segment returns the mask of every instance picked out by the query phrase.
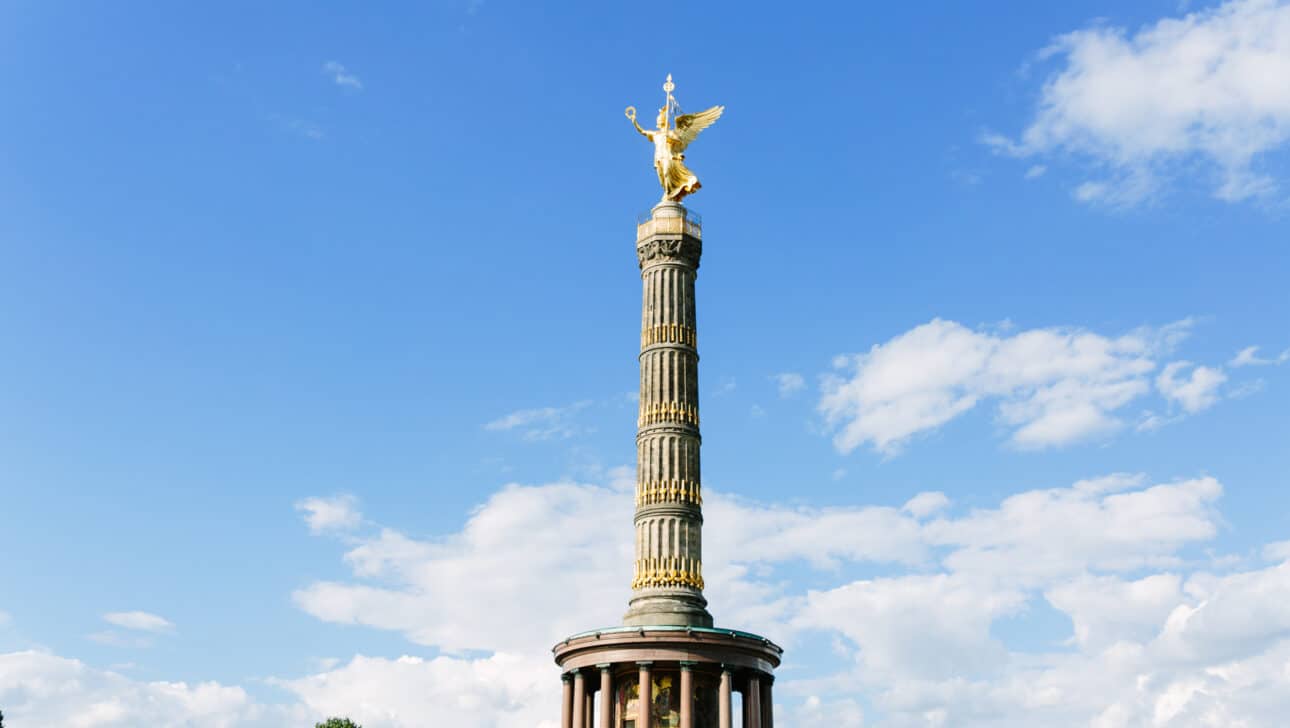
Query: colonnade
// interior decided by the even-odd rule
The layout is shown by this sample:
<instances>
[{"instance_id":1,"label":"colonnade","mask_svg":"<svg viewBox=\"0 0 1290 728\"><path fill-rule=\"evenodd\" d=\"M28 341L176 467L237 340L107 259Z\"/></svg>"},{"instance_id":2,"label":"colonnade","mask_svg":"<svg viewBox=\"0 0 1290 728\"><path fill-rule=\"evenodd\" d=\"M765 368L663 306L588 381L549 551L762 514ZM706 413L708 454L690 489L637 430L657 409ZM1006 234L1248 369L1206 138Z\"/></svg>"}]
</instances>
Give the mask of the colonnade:
<instances>
[{"instance_id":1,"label":"colonnade","mask_svg":"<svg viewBox=\"0 0 1290 728\"><path fill-rule=\"evenodd\" d=\"M734 728L733 693L741 694L742 711L738 728L773 728L772 675L722 666L718 690L718 723L716 727L694 725L694 663L682 661L679 665L680 675L679 728ZM562 711L561 728L623 728L615 722L616 708L614 700L614 665L600 664L591 669L575 669L562 674ZM641 692L636 704L637 714L633 716L636 728L657 728L651 721L651 696L654 672L654 662L642 661L636 663ZM594 708L598 699L599 705L598 717Z\"/></svg>"}]
</instances>

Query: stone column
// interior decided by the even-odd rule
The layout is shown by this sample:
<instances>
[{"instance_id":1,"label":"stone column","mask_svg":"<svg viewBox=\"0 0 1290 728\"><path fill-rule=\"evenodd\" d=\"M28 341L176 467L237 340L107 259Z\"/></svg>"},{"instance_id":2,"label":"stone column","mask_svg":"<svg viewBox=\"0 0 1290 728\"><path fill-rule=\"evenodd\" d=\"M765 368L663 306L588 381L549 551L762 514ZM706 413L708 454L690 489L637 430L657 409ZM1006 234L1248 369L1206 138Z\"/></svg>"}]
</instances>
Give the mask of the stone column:
<instances>
[{"instance_id":1,"label":"stone column","mask_svg":"<svg viewBox=\"0 0 1290 728\"><path fill-rule=\"evenodd\" d=\"M636 245L643 286L640 368L640 407L637 438L636 549L632 599L624 623L631 626L660 625L712 627L713 621L703 595L701 534L702 530L697 336L695 300L695 282L702 247L699 220L679 203L663 202L652 208L651 219L638 225Z\"/></svg>"},{"instance_id":2,"label":"stone column","mask_svg":"<svg viewBox=\"0 0 1290 728\"><path fill-rule=\"evenodd\" d=\"M594 697L594 691L589 691L585 697L584 719L585 723L583 728L596 728L593 726L594 716L594 708L595 704Z\"/></svg>"},{"instance_id":3,"label":"stone column","mask_svg":"<svg viewBox=\"0 0 1290 728\"><path fill-rule=\"evenodd\" d=\"M748 679L748 685L745 695L745 701L748 705L747 712L749 722L744 728L762 728L761 687L759 676L755 674L751 674Z\"/></svg>"},{"instance_id":4,"label":"stone column","mask_svg":"<svg viewBox=\"0 0 1290 728\"><path fill-rule=\"evenodd\" d=\"M762 707L762 728L773 728L773 701L772 692L773 678L770 676L763 676Z\"/></svg>"},{"instance_id":5,"label":"stone column","mask_svg":"<svg viewBox=\"0 0 1290 728\"><path fill-rule=\"evenodd\" d=\"M723 667L720 680L719 693L719 728L732 728L732 675L729 669Z\"/></svg>"},{"instance_id":6,"label":"stone column","mask_svg":"<svg viewBox=\"0 0 1290 728\"><path fill-rule=\"evenodd\" d=\"M638 701L638 712L636 724L636 728L652 728L651 721L652 687L651 662L639 662L639 683L640 687Z\"/></svg>"},{"instance_id":7,"label":"stone column","mask_svg":"<svg viewBox=\"0 0 1290 728\"><path fill-rule=\"evenodd\" d=\"M568 673L561 674L562 686L561 728L574 728L573 723L573 712L572 708L573 698L573 693L572 676Z\"/></svg>"},{"instance_id":8,"label":"stone column","mask_svg":"<svg viewBox=\"0 0 1290 728\"><path fill-rule=\"evenodd\" d=\"M600 711L599 728L612 728L613 698L611 666L607 664L596 665L600 670Z\"/></svg>"},{"instance_id":9,"label":"stone column","mask_svg":"<svg viewBox=\"0 0 1290 728\"><path fill-rule=\"evenodd\" d=\"M583 674L580 670L574 669L573 674L572 722L574 728L585 728L586 724L585 712L586 702L585 682Z\"/></svg>"},{"instance_id":10,"label":"stone column","mask_svg":"<svg viewBox=\"0 0 1290 728\"><path fill-rule=\"evenodd\" d=\"M694 699L692 662L680 662L680 728L693 728L693 711Z\"/></svg>"}]
</instances>

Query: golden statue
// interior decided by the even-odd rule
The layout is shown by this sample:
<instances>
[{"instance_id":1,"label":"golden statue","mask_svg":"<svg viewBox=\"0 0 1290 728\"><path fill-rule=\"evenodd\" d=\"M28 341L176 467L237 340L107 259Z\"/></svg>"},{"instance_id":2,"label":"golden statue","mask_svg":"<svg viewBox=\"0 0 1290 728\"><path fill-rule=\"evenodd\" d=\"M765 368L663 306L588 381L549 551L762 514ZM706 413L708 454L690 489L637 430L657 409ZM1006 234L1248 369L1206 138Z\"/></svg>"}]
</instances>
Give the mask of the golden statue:
<instances>
[{"instance_id":1,"label":"golden statue","mask_svg":"<svg viewBox=\"0 0 1290 728\"><path fill-rule=\"evenodd\" d=\"M654 143L654 165L664 191L662 200L678 202L701 187L699 180L684 164L684 151L700 132L712 125L723 114L724 106L715 106L701 112L690 114L677 114L681 109L671 93L675 88L670 73L663 88L666 94L665 106L659 110L656 130L646 130L636 121L636 107L627 106L626 113L638 132Z\"/></svg>"}]
</instances>

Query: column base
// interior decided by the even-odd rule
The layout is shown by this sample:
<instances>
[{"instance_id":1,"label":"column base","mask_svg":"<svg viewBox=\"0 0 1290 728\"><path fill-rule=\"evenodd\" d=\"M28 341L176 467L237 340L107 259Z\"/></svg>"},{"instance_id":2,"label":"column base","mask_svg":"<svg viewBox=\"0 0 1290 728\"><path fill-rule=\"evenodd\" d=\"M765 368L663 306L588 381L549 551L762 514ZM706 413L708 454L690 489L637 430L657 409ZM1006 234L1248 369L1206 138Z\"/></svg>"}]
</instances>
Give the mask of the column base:
<instances>
[{"instance_id":1,"label":"column base","mask_svg":"<svg viewBox=\"0 0 1290 728\"><path fill-rule=\"evenodd\" d=\"M714 624L713 618L703 603L672 596L648 596L632 599L623 620L624 626L682 626L711 628Z\"/></svg>"}]
</instances>

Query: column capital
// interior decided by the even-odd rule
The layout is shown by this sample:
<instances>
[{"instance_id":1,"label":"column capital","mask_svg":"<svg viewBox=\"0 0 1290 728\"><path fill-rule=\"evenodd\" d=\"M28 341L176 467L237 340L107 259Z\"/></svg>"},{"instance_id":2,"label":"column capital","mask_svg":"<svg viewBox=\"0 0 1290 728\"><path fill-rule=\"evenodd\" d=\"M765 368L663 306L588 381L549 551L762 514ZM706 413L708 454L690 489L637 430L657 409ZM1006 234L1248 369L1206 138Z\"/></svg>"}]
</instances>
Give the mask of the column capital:
<instances>
[{"instance_id":1,"label":"column capital","mask_svg":"<svg viewBox=\"0 0 1290 728\"><path fill-rule=\"evenodd\" d=\"M640 667L649 667L653 665L653 661L638 661L634 663Z\"/></svg>"},{"instance_id":2,"label":"column capital","mask_svg":"<svg viewBox=\"0 0 1290 728\"><path fill-rule=\"evenodd\" d=\"M612 663L599 663L594 666L603 672L608 670L612 668Z\"/></svg>"},{"instance_id":3,"label":"column capital","mask_svg":"<svg viewBox=\"0 0 1290 728\"><path fill-rule=\"evenodd\" d=\"M561 678L562 682L571 682L573 678L572 672L565 672L561 674Z\"/></svg>"},{"instance_id":4,"label":"column capital","mask_svg":"<svg viewBox=\"0 0 1290 728\"><path fill-rule=\"evenodd\" d=\"M680 661L679 665L682 671L690 671L697 663L693 661Z\"/></svg>"}]
</instances>

